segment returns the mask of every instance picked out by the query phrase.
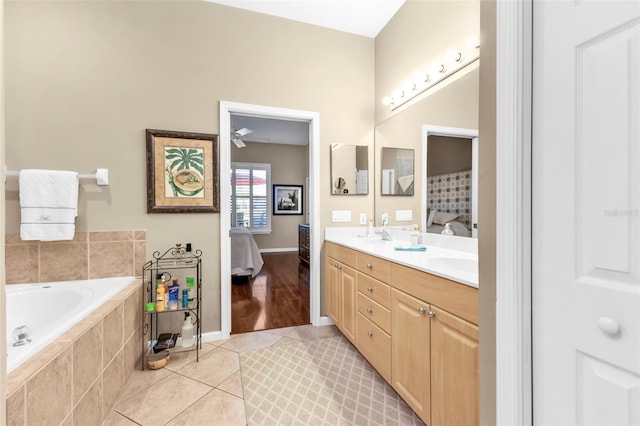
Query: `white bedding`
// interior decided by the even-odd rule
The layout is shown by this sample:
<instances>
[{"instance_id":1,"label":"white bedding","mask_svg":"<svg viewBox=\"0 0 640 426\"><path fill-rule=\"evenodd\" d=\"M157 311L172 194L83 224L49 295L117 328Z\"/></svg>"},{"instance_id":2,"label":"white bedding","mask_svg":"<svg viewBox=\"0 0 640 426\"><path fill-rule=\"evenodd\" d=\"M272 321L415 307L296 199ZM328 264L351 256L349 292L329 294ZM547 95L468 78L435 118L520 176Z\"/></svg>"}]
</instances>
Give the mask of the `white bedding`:
<instances>
[{"instance_id":1,"label":"white bedding","mask_svg":"<svg viewBox=\"0 0 640 426\"><path fill-rule=\"evenodd\" d=\"M238 227L230 229L231 245L231 275L245 275L256 276L260 271L263 265L263 260L257 246L252 234L245 228Z\"/></svg>"}]
</instances>

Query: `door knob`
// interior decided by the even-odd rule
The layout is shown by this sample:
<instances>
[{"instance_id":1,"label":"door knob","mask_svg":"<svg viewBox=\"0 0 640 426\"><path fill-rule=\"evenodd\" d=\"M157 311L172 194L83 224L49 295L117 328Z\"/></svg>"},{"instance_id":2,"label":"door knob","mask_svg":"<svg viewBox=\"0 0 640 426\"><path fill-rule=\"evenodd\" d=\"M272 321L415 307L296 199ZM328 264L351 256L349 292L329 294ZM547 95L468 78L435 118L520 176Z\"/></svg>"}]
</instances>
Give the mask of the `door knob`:
<instances>
[{"instance_id":1,"label":"door knob","mask_svg":"<svg viewBox=\"0 0 640 426\"><path fill-rule=\"evenodd\" d=\"M616 321L608 317L602 317L597 320L598 326L602 332L610 336L616 336L620 331L620 327Z\"/></svg>"}]
</instances>

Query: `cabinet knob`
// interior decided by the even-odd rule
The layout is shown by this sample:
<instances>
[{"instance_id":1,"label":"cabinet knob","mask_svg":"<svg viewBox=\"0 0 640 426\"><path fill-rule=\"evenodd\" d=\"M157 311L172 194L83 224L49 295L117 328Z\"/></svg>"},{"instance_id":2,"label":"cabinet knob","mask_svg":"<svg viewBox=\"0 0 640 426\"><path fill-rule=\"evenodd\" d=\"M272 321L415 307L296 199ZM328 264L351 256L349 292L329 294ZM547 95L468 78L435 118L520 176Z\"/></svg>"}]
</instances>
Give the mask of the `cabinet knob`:
<instances>
[{"instance_id":1,"label":"cabinet knob","mask_svg":"<svg viewBox=\"0 0 640 426\"><path fill-rule=\"evenodd\" d=\"M373 337L373 333L372 331L368 331L367 334L369 337Z\"/></svg>"},{"instance_id":2,"label":"cabinet knob","mask_svg":"<svg viewBox=\"0 0 640 426\"><path fill-rule=\"evenodd\" d=\"M428 314L429 318L431 318L435 317L436 313L433 311L429 310Z\"/></svg>"},{"instance_id":3,"label":"cabinet knob","mask_svg":"<svg viewBox=\"0 0 640 426\"><path fill-rule=\"evenodd\" d=\"M341 268L341 265L337 264L335 265L338 270L342 269Z\"/></svg>"},{"instance_id":4,"label":"cabinet knob","mask_svg":"<svg viewBox=\"0 0 640 426\"><path fill-rule=\"evenodd\" d=\"M368 307L367 310L367 312L371 314L373 312L372 308Z\"/></svg>"},{"instance_id":5,"label":"cabinet knob","mask_svg":"<svg viewBox=\"0 0 640 426\"><path fill-rule=\"evenodd\" d=\"M369 269L372 269L373 267L373 265L369 263L365 266Z\"/></svg>"},{"instance_id":6,"label":"cabinet knob","mask_svg":"<svg viewBox=\"0 0 640 426\"><path fill-rule=\"evenodd\" d=\"M419 307L418 311L420 315L421 314L425 314L427 312L426 308L422 307Z\"/></svg>"},{"instance_id":7,"label":"cabinet knob","mask_svg":"<svg viewBox=\"0 0 640 426\"><path fill-rule=\"evenodd\" d=\"M373 292L373 288L370 286L366 289L370 292Z\"/></svg>"}]
</instances>

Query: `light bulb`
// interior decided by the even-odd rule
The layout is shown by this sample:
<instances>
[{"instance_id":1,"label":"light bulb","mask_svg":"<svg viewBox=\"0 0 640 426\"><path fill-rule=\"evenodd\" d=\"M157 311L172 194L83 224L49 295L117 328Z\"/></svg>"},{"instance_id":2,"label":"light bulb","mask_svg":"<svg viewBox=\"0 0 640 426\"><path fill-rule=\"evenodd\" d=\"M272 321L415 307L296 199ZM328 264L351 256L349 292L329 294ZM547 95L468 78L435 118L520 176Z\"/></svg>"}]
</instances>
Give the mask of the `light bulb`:
<instances>
[{"instance_id":1,"label":"light bulb","mask_svg":"<svg viewBox=\"0 0 640 426\"><path fill-rule=\"evenodd\" d=\"M469 49L470 48L479 48L480 46L480 41L479 37L474 35L475 36L471 36L466 40L465 45L465 47Z\"/></svg>"},{"instance_id":2,"label":"light bulb","mask_svg":"<svg viewBox=\"0 0 640 426\"><path fill-rule=\"evenodd\" d=\"M416 88L416 84L412 82L407 84L406 84L404 88L403 93L408 93L414 91Z\"/></svg>"},{"instance_id":3,"label":"light bulb","mask_svg":"<svg viewBox=\"0 0 640 426\"><path fill-rule=\"evenodd\" d=\"M388 105L392 104L393 100L390 96L387 96L383 98L383 103L385 106Z\"/></svg>"},{"instance_id":4,"label":"light bulb","mask_svg":"<svg viewBox=\"0 0 640 426\"><path fill-rule=\"evenodd\" d=\"M462 53L457 51L451 50L449 51L448 51L445 57L447 62L450 63L460 62L462 59Z\"/></svg>"}]
</instances>

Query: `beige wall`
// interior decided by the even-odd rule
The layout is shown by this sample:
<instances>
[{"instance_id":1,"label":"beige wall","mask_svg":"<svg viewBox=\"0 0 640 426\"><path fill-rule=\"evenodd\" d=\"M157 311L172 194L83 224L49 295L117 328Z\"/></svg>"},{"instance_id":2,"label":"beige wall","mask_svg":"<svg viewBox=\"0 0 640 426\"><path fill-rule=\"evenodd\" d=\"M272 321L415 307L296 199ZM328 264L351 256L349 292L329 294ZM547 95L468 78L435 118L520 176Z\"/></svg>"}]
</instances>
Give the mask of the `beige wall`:
<instances>
[{"instance_id":1,"label":"beige wall","mask_svg":"<svg viewBox=\"0 0 640 426\"><path fill-rule=\"evenodd\" d=\"M472 170L472 140L470 139L440 136L431 135L428 139L427 176L435 176L443 174Z\"/></svg>"},{"instance_id":2,"label":"beige wall","mask_svg":"<svg viewBox=\"0 0 640 426\"><path fill-rule=\"evenodd\" d=\"M303 185L303 215L272 215L273 208L269 213L271 217L272 234L254 234L254 238L259 249L298 248L298 224L306 222L308 188L305 187L305 179L308 175L309 161L308 146L259 143L246 142L246 148L238 148L232 145L231 154L231 162L271 163L271 185ZM272 187L267 190L272 191Z\"/></svg>"},{"instance_id":3,"label":"beige wall","mask_svg":"<svg viewBox=\"0 0 640 426\"><path fill-rule=\"evenodd\" d=\"M477 62L473 64L416 98L411 105L403 106L392 112L389 107L382 104L382 98L420 72L426 70L432 61L443 57L447 50L462 47L469 36L479 35L479 1L425 1L408 0L376 38L376 108L374 188L375 200L375 224L380 225L381 213L389 213L390 225L409 225L420 222L423 166L422 126L426 124L438 126L466 128L478 128L478 93L479 75ZM381 196L380 166L382 147L411 148L415 150L415 179L413 196ZM413 222L395 222L395 210L412 210Z\"/></svg>"},{"instance_id":4,"label":"beige wall","mask_svg":"<svg viewBox=\"0 0 640 426\"><path fill-rule=\"evenodd\" d=\"M7 2L5 7L6 61L6 164L11 171L26 168L70 169L88 173L98 167L109 167L111 183L107 188L83 182L80 193L77 230L147 229L147 255L187 241L203 251L203 331L220 330L219 241L219 214L146 214L145 128L219 133L218 104L222 100L320 112L320 193L322 229L330 222L329 210L344 206L345 197L330 197L329 154L331 143L373 144L374 111L373 89L374 49L372 39L205 2L74 2ZM7 232L17 233L19 218L17 181L7 182ZM354 210L371 211L372 195L348 201Z\"/></svg>"},{"instance_id":5,"label":"beige wall","mask_svg":"<svg viewBox=\"0 0 640 426\"><path fill-rule=\"evenodd\" d=\"M391 94L393 90L401 88L416 76L425 72L434 62L443 58L448 50L462 48L469 36L479 36L479 0L407 0L376 38L375 92L376 96L376 125L395 115L388 106L382 105L382 99Z\"/></svg>"},{"instance_id":6,"label":"beige wall","mask_svg":"<svg viewBox=\"0 0 640 426\"><path fill-rule=\"evenodd\" d=\"M495 305L496 300L496 161L496 0L483 0L481 7L481 43L482 59L480 71L480 98L479 137L480 141L479 148L479 236L478 240L479 262L479 316L480 348L480 417L482 425L496 425L496 357L495 353L496 339L495 329L496 325Z\"/></svg>"}]
</instances>

